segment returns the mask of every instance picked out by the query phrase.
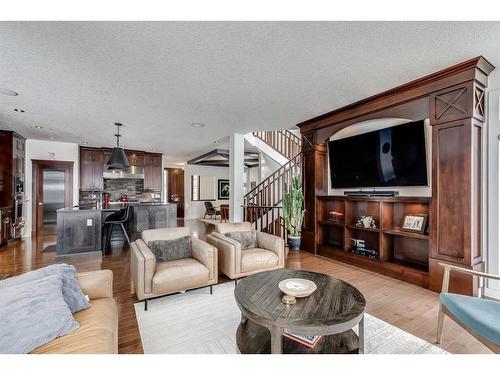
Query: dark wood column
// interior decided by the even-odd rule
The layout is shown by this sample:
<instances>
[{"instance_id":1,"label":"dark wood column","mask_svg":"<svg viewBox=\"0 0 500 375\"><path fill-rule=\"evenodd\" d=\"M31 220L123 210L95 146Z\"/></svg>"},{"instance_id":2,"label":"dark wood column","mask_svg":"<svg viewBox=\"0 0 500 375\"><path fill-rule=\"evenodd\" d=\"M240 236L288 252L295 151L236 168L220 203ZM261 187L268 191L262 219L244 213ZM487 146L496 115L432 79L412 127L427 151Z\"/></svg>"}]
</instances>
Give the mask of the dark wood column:
<instances>
[{"instance_id":1,"label":"dark wood column","mask_svg":"<svg viewBox=\"0 0 500 375\"><path fill-rule=\"evenodd\" d=\"M316 215L316 195L327 193L328 185L327 178L328 174L327 167L327 157L326 153L327 149L326 143L316 144L317 140L315 138L317 135L315 131L304 134L303 141L303 177L303 185L305 200L305 209L306 209L302 234L301 250L316 254Z\"/></svg>"},{"instance_id":2,"label":"dark wood column","mask_svg":"<svg viewBox=\"0 0 500 375\"><path fill-rule=\"evenodd\" d=\"M435 291L440 291L442 282L443 271L438 262L444 262L475 270L484 270L482 243L482 193L485 188L482 183L482 170L483 166L482 153L482 141L485 116L485 90L487 82L487 76L494 67L485 63L477 65L474 79L430 94L430 122L432 126L432 201L431 244L429 264L429 288ZM449 291L472 295L476 290L472 277L453 273Z\"/></svg>"}]
</instances>

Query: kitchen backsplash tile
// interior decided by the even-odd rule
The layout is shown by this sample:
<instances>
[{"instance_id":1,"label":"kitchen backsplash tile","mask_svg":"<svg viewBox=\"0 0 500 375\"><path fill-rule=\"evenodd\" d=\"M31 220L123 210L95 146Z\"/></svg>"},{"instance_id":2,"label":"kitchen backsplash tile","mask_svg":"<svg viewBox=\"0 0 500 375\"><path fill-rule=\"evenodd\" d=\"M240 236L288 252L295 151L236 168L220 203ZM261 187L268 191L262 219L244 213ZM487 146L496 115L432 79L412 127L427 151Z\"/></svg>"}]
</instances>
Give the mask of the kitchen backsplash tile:
<instances>
[{"instance_id":1,"label":"kitchen backsplash tile","mask_svg":"<svg viewBox=\"0 0 500 375\"><path fill-rule=\"evenodd\" d=\"M105 179L103 192L110 194L110 201L118 201L122 194L126 194L130 200L140 200L144 198L150 198L144 194L144 181L141 179ZM100 194L100 192L96 193L88 192L84 191L80 191L80 202L92 201L96 200L96 194Z\"/></svg>"}]
</instances>

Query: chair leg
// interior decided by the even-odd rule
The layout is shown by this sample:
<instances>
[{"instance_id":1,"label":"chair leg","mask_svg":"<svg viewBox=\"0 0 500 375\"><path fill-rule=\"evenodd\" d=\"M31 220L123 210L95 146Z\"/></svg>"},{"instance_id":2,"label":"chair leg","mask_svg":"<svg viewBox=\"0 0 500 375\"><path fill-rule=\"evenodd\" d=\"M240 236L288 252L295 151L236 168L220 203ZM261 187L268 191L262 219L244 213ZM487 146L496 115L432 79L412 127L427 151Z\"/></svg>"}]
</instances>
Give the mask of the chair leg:
<instances>
[{"instance_id":1,"label":"chair leg","mask_svg":"<svg viewBox=\"0 0 500 375\"><path fill-rule=\"evenodd\" d=\"M444 319L445 315L442 310L442 306L441 303L439 308L438 323L437 328L436 343L438 344L441 342L443 329L444 327Z\"/></svg>"},{"instance_id":2,"label":"chair leg","mask_svg":"<svg viewBox=\"0 0 500 375\"><path fill-rule=\"evenodd\" d=\"M213 293L213 287L214 286L210 285L210 295L214 294Z\"/></svg>"},{"instance_id":3,"label":"chair leg","mask_svg":"<svg viewBox=\"0 0 500 375\"><path fill-rule=\"evenodd\" d=\"M144 311L148 311L148 301L146 298L144 301Z\"/></svg>"},{"instance_id":4,"label":"chair leg","mask_svg":"<svg viewBox=\"0 0 500 375\"><path fill-rule=\"evenodd\" d=\"M238 278L234 279L235 287L237 284L238 279L236 279Z\"/></svg>"},{"instance_id":5,"label":"chair leg","mask_svg":"<svg viewBox=\"0 0 500 375\"><path fill-rule=\"evenodd\" d=\"M105 254L107 254L109 249L110 249L110 243L113 229L114 225L115 224L109 224L108 227L108 229L106 241Z\"/></svg>"},{"instance_id":6,"label":"chair leg","mask_svg":"<svg viewBox=\"0 0 500 375\"><path fill-rule=\"evenodd\" d=\"M127 232L125 228L123 223L120 223L120 225L124 234L128 245L130 246L130 240Z\"/></svg>"}]
</instances>

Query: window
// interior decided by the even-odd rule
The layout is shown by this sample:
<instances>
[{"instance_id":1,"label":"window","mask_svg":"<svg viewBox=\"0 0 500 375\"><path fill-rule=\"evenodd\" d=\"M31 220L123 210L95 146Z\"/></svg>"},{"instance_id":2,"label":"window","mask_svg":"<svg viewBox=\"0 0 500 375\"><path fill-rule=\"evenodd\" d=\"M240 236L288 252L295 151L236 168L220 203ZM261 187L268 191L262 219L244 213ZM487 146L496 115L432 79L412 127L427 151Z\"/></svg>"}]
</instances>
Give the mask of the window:
<instances>
[{"instance_id":1,"label":"window","mask_svg":"<svg viewBox=\"0 0 500 375\"><path fill-rule=\"evenodd\" d=\"M200 199L200 176L198 175L192 175L191 178L191 200L194 201L199 201Z\"/></svg>"}]
</instances>

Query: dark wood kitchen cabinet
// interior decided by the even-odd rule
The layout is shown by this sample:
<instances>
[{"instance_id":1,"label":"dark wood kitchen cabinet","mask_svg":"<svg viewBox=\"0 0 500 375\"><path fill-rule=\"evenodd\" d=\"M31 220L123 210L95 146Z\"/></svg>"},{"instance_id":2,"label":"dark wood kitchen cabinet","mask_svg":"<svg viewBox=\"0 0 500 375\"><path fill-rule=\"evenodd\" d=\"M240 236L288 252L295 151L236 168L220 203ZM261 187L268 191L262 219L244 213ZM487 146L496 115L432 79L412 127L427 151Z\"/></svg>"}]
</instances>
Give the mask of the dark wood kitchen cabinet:
<instances>
[{"instance_id":1,"label":"dark wood kitchen cabinet","mask_svg":"<svg viewBox=\"0 0 500 375\"><path fill-rule=\"evenodd\" d=\"M140 151L126 150L125 153L126 153L129 164L131 166L143 167L144 165L144 153Z\"/></svg>"},{"instance_id":2,"label":"dark wood kitchen cabinet","mask_svg":"<svg viewBox=\"0 0 500 375\"><path fill-rule=\"evenodd\" d=\"M105 162L103 150L99 149L88 148L80 147L80 190L85 191L99 191L103 189L103 170Z\"/></svg>"},{"instance_id":3,"label":"dark wood kitchen cabinet","mask_svg":"<svg viewBox=\"0 0 500 375\"><path fill-rule=\"evenodd\" d=\"M146 190L161 191L162 185L162 154L144 154L144 189Z\"/></svg>"}]
</instances>

